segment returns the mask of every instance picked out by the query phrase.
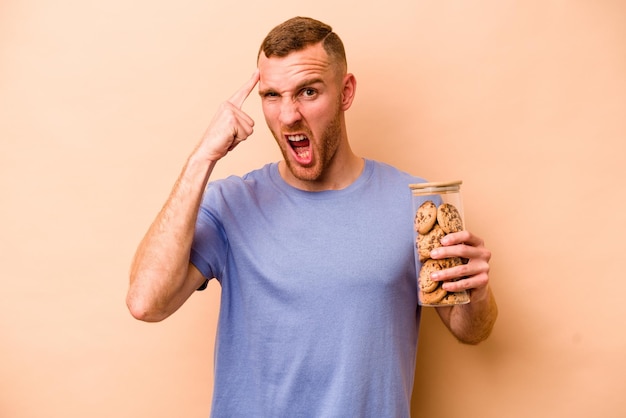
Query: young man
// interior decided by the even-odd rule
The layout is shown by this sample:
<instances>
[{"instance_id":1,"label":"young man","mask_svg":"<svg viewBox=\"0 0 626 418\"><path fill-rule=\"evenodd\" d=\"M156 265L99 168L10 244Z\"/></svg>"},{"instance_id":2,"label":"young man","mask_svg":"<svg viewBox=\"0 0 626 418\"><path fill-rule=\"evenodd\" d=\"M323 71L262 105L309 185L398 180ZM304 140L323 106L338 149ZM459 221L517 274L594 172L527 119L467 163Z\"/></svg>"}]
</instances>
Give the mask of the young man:
<instances>
[{"instance_id":1,"label":"young man","mask_svg":"<svg viewBox=\"0 0 626 418\"><path fill-rule=\"evenodd\" d=\"M258 68L245 85L220 107L196 149L191 154L169 198L140 245L133 262L127 302L132 315L144 321L160 321L175 312L193 292L214 277L220 282L222 291L216 350L213 417L409 417L420 311L417 302L412 213L409 184L424 181L385 164L361 158L351 151L344 116L354 100L357 80L348 71L342 42L329 26L309 18L293 18L272 29L259 50ZM471 290L471 304L437 309L445 325L462 342L477 343L488 337L498 313L488 282L490 252L477 235L464 231L447 235L431 258L464 257L469 263L440 272L436 278L449 290ZM252 134L254 121L241 110L243 102L258 83L266 122L284 157L244 176L208 182L214 164Z\"/></svg>"}]
</instances>

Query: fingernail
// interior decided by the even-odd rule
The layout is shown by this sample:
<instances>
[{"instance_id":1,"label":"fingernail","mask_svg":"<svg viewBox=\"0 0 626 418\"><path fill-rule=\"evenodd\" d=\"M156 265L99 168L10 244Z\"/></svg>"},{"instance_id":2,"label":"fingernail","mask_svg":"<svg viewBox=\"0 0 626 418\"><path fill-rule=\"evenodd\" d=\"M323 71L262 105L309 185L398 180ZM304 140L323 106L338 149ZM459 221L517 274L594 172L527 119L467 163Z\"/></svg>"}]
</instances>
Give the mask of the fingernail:
<instances>
[{"instance_id":1,"label":"fingernail","mask_svg":"<svg viewBox=\"0 0 626 418\"><path fill-rule=\"evenodd\" d=\"M439 256L441 251L438 249L434 249L430 251L431 258L437 258L437 256Z\"/></svg>"}]
</instances>

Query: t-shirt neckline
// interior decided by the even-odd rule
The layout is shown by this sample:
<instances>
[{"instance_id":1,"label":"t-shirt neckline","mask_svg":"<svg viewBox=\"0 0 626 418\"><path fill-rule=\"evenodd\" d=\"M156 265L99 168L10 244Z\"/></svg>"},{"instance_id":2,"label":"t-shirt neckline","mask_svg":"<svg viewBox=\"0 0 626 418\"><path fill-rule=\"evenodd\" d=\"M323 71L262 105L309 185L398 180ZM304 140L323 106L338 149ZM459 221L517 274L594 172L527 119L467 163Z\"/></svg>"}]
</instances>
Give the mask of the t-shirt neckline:
<instances>
[{"instance_id":1,"label":"t-shirt neckline","mask_svg":"<svg viewBox=\"0 0 626 418\"><path fill-rule=\"evenodd\" d=\"M279 162L272 162L269 167L269 173L270 179L274 185L284 193L294 195L299 195L306 198L318 200L323 199L333 198L353 193L361 188L368 180L371 176L373 169L372 161L364 158L364 166L362 171L355 181L343 189L335 190L310 191L302 190L287 183L280 174L278 168Z\"/></svg>"}]
</instances>

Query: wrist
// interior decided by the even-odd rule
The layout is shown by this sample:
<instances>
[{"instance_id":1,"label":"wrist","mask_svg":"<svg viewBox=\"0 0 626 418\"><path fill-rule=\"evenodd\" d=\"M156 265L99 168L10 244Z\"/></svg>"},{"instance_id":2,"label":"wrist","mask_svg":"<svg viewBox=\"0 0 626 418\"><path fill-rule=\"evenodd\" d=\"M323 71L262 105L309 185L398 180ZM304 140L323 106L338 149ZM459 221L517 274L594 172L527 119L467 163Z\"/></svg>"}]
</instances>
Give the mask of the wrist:
<instances>
[{"instance_id":1,"label":"wrist","mask_svg":"<svg viewBox=\"0 0 626 418\"><path fill-rule=\"evenodd\" d=\"M471 289L470 292L470 300L473 304L475 302L479 302L488 301L491 297L491 292L489 286L484 287Z\"/></svg>"}]
</instances>

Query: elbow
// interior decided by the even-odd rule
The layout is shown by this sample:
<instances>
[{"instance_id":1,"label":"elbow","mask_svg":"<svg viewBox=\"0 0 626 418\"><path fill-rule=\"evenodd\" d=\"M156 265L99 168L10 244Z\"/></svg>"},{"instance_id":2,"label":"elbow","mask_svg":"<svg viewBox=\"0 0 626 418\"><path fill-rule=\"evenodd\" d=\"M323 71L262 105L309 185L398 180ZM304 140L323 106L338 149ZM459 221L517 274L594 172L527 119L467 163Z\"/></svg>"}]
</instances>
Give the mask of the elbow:
<instances>
[{"instance_id":1,"label":"elbow","mask_svg":"<svg viewBox=\"0 0 626 418\"><path fill-rule=\"evenodd\" d=\"M160 322L168 316L164 314L159 310L155 308L152 304L148 303L145 299L138 297L131 292L128 293L126 300L126 304L130 313L135 319L146 322Z\"/></svg>"},{"instance_id":2,"label":"elbow","mask_svg":"<svg viewBox=\"0 0 626 418\"><path fill-rule=\"evenodd\" d=\"M169 317L179 308L189 295L188 292L191 288L185 285L184 279L176 280L163 279L161 276L147 275L141 275L139 276L131 274L130 286L126 298L126 304L129 311L134 318L146 322L159 322ZM164 285L159 283L164 282L176 282L178 283Z\"/></svg>"},{"instance_id":3,"label":"elbow","mask_svg":"<svg viewBox=\"0 0 626 418\"><path fill-rule=\"evenodd\" d=\"M467 345L471 345L475 346L486 340L489 336L490 335L490 331L487 332L479 335L465 336L457 336L457 340L461 343Z\"/></svg>"},{"instance_id":4,"label":"elbow","mask_svg":"<svg viewBox=\"0 0 626 418\"><path fill-rule=\"evenodd\" d=\"M479 329L476 329L471 332L465 332L453 333L458 342L467 345L477 345L486 340L491 334L493 328L493 324L489 325Z\"/></svg>"},{"instance_id":5,"label":"elbow","mask_svg":"<svg viewBox=\"0 0 626 418\"><path fill-rule=\"evenodd\" d=\"M497 315L497 310L494 310L492 316L487 320L480 327L473 328L471 332L461 333L455 335L458 341L464 344L469 345L477 345L488 339L492 333L496 321Z\"/></svg>"},{"instance_id":6,"label":"elbow","mask_svg":"<svg viewBox=\"0 0 626 418\"><path fill-rule=\"evenodd\" d=\"M489 298L487 304L487 308L482 311L477 317L469 321L469 325L465 327L455 335L458 341L464 344L471 345L477 345L489 338L492 333L494 327L498 316L498 308L493 295L489 291Z\"/></svg>"},{"instance_id":7,"label":"elbow","mask_svg":"<svg viewBox=\"0 0 626 418\"><path fill-rule=\"evenodd\" d=\"M132 269L130 276L130 282L126 297L126 305L133 318L145 322L159 322L165 319L169 315L166 314L163 304L164 298L160 296L151 284L155 280L152 276L144 274L139 274Z\"/></svg>"}]
</instances>

